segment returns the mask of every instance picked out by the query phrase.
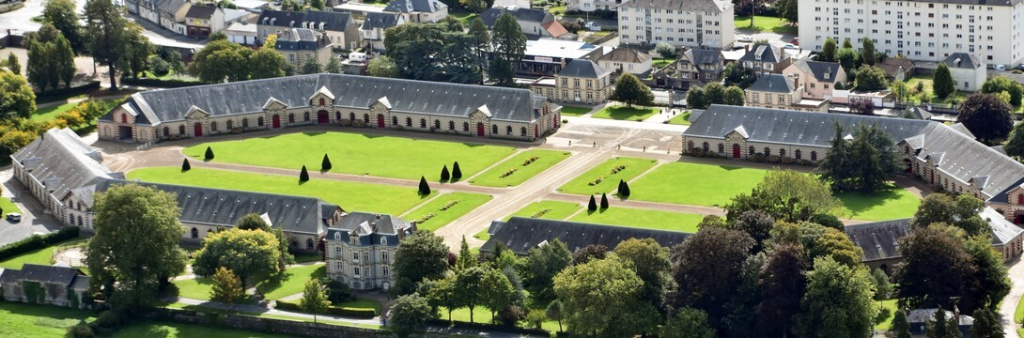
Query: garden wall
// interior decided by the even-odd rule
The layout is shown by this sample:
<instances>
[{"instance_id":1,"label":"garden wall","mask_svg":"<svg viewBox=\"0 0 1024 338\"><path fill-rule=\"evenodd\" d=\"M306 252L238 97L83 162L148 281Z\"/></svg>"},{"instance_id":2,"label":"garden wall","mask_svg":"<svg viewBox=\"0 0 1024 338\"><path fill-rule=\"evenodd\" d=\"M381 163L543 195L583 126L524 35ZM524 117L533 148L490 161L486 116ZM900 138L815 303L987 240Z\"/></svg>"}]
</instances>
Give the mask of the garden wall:
<instances>
[{"instance_id":1,"label":"garden wall","mask_svg":"<svg viewBox=\"0 0 1024 338\"><path fill-rule=\"evenodd\" d=\"M306 337L354 337L358 338L371 337L392 337L391 333L387 331L325 324L267 318L242 315L208 313L199 311L159 308L148 314L147 317L187 324L208 325L270 333L292 335Z\"/></svg>"}]
</instances>

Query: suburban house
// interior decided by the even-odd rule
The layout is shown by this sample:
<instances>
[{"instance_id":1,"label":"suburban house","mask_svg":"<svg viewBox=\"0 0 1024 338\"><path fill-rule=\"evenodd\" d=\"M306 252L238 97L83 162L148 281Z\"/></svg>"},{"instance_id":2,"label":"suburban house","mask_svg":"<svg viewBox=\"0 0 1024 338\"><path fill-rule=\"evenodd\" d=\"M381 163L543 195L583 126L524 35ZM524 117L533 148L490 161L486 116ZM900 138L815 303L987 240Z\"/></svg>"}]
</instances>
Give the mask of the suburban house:
<instances>
[{"instance_id":1,"label":"suburban house","mask_svg":"<svg viewBox=\"0 0 1024 338\"><path fill-rule=\"evenodd\" d=\"M559 102L592 105L607 102L612 90L611 72L603 68L593 61L584 59L577 59L569 62L554 78L544 77L538 79L531 84L531 90L538 95L542 95Z\"/></svg>"},{"instance_id":2,"label":"suburban house","mask_svg":"<svg viewBox=\"0 0 1024 338\"><path fill-rule=\"evenodd\" d=\"M529 254L529 250L540 247L557 239L565 243L568 249L574 252L589 245L604 245L610 250L615 248L620 242L634 238L642 239L651 238L664 247L671 247L681 243L692 234L681 232L574 222L522 217L513 217L506 221L493 221L487 231L491 236L480 249L480 254L485 257L493 254L499 245L511 250L519 256L525 256Z\"/></svg>"},{"instance_id":3,"label":"suburban house","mask_svg":"<svg viewBox=\"0 0 1024 338\"><path fill-rule=\"evenodd\" d=\"M540 9L535 9L512 7L494 7L481 12L480 17L487 26L489 30L493 29L493 25L502 14L507 13L515 16L521 30L529 40L534 40L542 38L552 38L557 39L562 38L571 40L575 40L576 35L570 33L556 20L552 14Z\"/></svg>"},{"instance_id":4,"label":"suburban house","mask_svg":"<svg viewBox=\"0 0 1024 338\"><path fill-rule=\"evenodd\" d=\"M192 6L191 3L185 0L165 0L158 3L159 25L164 28L181 35L187 35L187 26L185 20L185 16Z\"/></svg>"},{"instance_id":5,"label":"suburban house","mask_svg":"<svg viewBox=\"0 0 1024 338\"><path fill-rule=\"evenodd\" d=\"M435 23L440 21L448 16L448 6L438 0L393 0L384 8L384 12L399 13L404 17L405 22L416 23Z\"/></svg>"},{"instance_id":6,"label":"suburban house","mask_svg":"<svg viewBox=\"0 0 1024 338\"><path fill-rule=\"evenodd\" d=\"M220 8L210 5L194 5L189 8L185 16L186 20L187 36L199 39L205 39L214 32L221 31L224 27L224 11Z\"/></svg>"},{"instance_id":7,"label":"suburban house","mask_svg":"<svg viewBox=\"0 0 1024 338\"><path fill-rule=\"evenodd\" d=\"M37 304L42 304L83 309L88 308L92 303L92 299L89 293L89 278L79 268L58 266L47 266L32 264L24 264L21 270L9 269L0 269L0 289L3 300Z\"/></svg>"},{"instance_id":8,"label":"suburban house","mask_svg":"<svg viewBox=\"0 0 1024 338\"><path fill-rule=\"evenodd\" d=\"M746 99L746 105L753 107L786 109L826 113L829 108L829 102L824 100L817 100L804 97L805 84L801 83L799 77L791 77L784 74L763 74L754 83L744 90Z\"/></svg>"},{"instance_id":9,"label":"suburban house","mask_svg":"<svg viewBox=\"0 0 1024 338\"><path fill-rule=\"evenodd\" d=\"M136 93L99 119L98 128L101 139L135 142L146 142L306 125L327 124L372 128L403 129L458 135L525 140L534 140L556 130L560 122L560 107L525 89L432 82L335 74L312 74L277 78L197 86Z\"/></svg>"},{"instance_id":10,"label":"suburban house","mask_svg":"<svg viewBox=\"0 0 1024 338\"><path fill-rule=\"evenodd\" d=\"M325 252L328 277L346 284L354 290L387 289L395 282L393 271L395 253L401 241L415 231L415 224L394 216L357 212L344 215L333 227L328 229L325 239Z\"/></svg>"},{"instance_id":11,"label":"suburban house","mask_svg":"<svg viewBox=\"0 0 1024 338\"><path fill-rule=\"evenodd\" d=\"M264 10L257 19L258 35L261 41L265 41L268 35L275 34L295 28L304 28L314 30L324 35L334 48L354 50L360 47L359 25L349 12L335 12L308 10L304 12L296 12L272 10Z\"/></svg>"},{"instance_id":12,"label":"suburban house","mask_svg":"<svg viewBox=\"0 0 1024 338\"><path fill-rule=\"evenodd\" d=\"M630 0L567 0L566 5L568 11L573 11L592 12L596 10L612 11L616 11L621 4Z\"/></svg>"},{"instance_id":13,"label":"suburban house","mask_svg":"<svg viewBox=\"0 0 1024 338\"><path fill-rule=\"evenodd\" d=\"M980 90L982 85L987 79L987 69L985 63L972 54L964 53L952 53L946 59L942 61L949 69L953 79L956 84L956 90L963 91L974 92Z\"/></svg>"},{"instance_id":14,"label":"suburban house","mask_svg":"<svg viewBox=\"0 0 1024 338\"><path fill-rule=\"evenodd\" d=\"M262 40L257 37L257 25L252 23L244 22L234 22L222 31L227 36L228 41L246 46L256 46L260 45Z\"/></svg>"},{"instance_id":15,"label":"suburban house","mask_svg":"<svg viewBox=\"0 0 1024 338\"><path fill-rule=\"evenodd\" d=\"M149 21L154 23L159 24L160 21L159 16L159 7L158 0L137 0L138 10L138 15L143 18Z\"/></svg>"},{"instance_id":16,"label":"suburban house","mask_svg":"<svg viewBox=\"0 0 1024 338\"><path fill-rule=\"evenodd\" d=\"M516 68L517 75L533 77L540 76L553 76L562 70L571 60L580 59L599 60L609 47L597 46L584 41L573 41L543 38L536 40L527 40L523 59L519 63Z\"/></svg>"},{"instance_id":17,"label":"suburban house","mask_svg":"<svg viewBox=\"0 0 1024 338\"><path fill-rule=\"evenodd\" d=\"M668 88L684 91L694 85L702 86L712 81L717 81L721 79L724 69L724 58L721 51L710 49L686 49L675 62L655 71L652 75L655 87Z\"/></svg>"},{"instance_id":18,"label":"suburban house","mask_svg":"<svg viewBox=\"0 0 1024 338\"><path fill-rule=\"evenodd\" d=\"M618 9L619 36L621 44L654 45L664 42L675 46L700 47L719 49L728 49L734 44L734 4L729 1L705 0L631 0L622 4Z\"/></svg>"},{"instance_id":19,"label":"suburban house","mask_svg":"<svg viewBox=\"0 0 1024 338\"><path fill-rule=\"evenodd\" d=\"M847 83L847 76L845 70L841 67L839 63L812 61L804 59L794 60L791 65L782 70L782 74L788 77L796 79L803 85L803 97L811 99L822 100L830 100L837 83Z\"/></svg>"},{"instance_id":20,"label":"suburban house","mask_svg":"<svg viewBox=\"0 0 1024 338\"><path fill-rule=\"evenodd\" d=\"M765 43L759 43L752 45L748 45L744 54L739 60L740 64L747 69L752 69L757 73L781 73L782 70L789 66L792 61L782 50Z\"/></svg>"},{"instance_id":21,"label":"suburban house","mask_svg":"<svg viewBox=\"0 0 1024 338\"><path fill-rule=\"evenodd\" d=\"M385 30L405 23L405 18L401 15L397 13L385 12L381 13L371 12L366 14L365 19L359 29L359 36L367 46L377 53L383 53L385 50L384 39L385 41Z\"/></svg>"},{"instance_id":22,"label":"suburban house","mask_svg":"<svg viewBox=\"0 0 1024 338\"><path fill-rule=\"evenodd\" d=\"M298 68L311 59L315 59L322 66L327 64L332 56L332 45L323 34L314 30L306 28L293 28L288 30L278 32L275 48L276 51L282 54L287 61L293 64Z\"/></svg>"},{"instance_id":23,"label":"suburban house","mask_svg":"<svg viewBox=\"0 0 1024 338\"><path fill-rule=\"evenodd\" d=\"M915 66L914 62L906 58L888 57L884 57L882 62L874 64L885 72L889 81L906 81L912 77L914 73Z\"/></svg>"},{"instance_id":24,"label":"suburban house","mask_svg":"<svg viewBox=\"0 0 1024 338\"><path fill-rule=\"evenodd\" d=\"M646 53L629 48L617 48L606 54L599 59L599 65L604 69L620 74L624 72L635 74L645 74L651 71L652 67L652 57Z\"/></svg>"}]
</instances>

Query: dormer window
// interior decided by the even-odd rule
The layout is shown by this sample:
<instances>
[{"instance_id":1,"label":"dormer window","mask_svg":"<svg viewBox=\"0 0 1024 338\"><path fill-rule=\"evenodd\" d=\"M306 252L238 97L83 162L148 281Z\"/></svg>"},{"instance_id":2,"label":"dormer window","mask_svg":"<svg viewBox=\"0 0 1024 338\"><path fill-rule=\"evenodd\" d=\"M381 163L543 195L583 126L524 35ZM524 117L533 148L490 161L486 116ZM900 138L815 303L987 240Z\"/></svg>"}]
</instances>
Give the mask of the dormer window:
<instances>
[{"instance_id":1,"label":"dormer window","mask_svg":"<svg viewBox=\"0 0 1024 338\"><path fill-rule=\"evenodd\" d=\"M334 235L334 240L339 241L341 240L341 236L340 232L336 232Z\"/></svg>"},{"instance_id":2,"label":"dormer window","mask_svg":"<svg viewBox=\"0 0 1024 338\"><path fill-rule=\"evenodd\" d=\"M381 237L380 242L381 245L387 245L387 238L385 237ZM1024 197L1024 195L1021 196Z\"/></svg>"},{"instance_id":3,"label":"dormer window","mask_svg":"<svg viewBox=\"0 0 1024 338\"><path fill-rule=\"evenodd\" d=\"M828 80L829 78L830 80L830 74L828 73L824 73L824 79Z\"/></svg>"}]
</instances>

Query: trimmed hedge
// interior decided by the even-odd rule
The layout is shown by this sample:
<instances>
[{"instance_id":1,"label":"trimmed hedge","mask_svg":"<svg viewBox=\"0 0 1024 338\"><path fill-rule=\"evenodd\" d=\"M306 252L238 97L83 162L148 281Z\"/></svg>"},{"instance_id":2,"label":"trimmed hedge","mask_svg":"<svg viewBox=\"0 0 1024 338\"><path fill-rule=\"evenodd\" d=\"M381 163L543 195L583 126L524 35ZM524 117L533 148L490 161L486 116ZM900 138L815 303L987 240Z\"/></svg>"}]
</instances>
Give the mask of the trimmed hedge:
<instances>
[{"instance_id":1,"label":"trimmed hedge","mask_svg":"<svg viewBox=\"0 0 1024 338\"><path fill-rule=\"evenodd\" d=\"M144 78L136 79L126 78L121 80L121 84L128 84L138 86L168 88L175 88L202 85L203 83L196 81L172 80L164 80L149 78Z\"/></svg>"},{"instance_id":2,"label":"trimmed hedge","mask_svg":"<svg viewBox=\"0 0 1024 338\"><path fill-rule=\"evenodd\" d=\"M513 327L504 325L500 325L485 323L471 323L459 321L454 321L451 323L444 319L431 319L426 322L430 325L442 327L449 327L460 330L477 331L491 331L536 336L543 336L547 337L551 334L545 330L517 327Z\"/></svg>"},{"instance_id":3,"label":"trimmed hedge","mask_svg":"<svg viewBox=\"0 0 1024 338\"><path fill-rule=\"evenodd\" d=\"M376 311L372 309L337 307L333 306L328 308L326 314L330 315L366 319L370 319L376 316ZM275 308L279 310L285 311L304 312L298 302L296 303L278 300Z\"/></svg>"},{"instance_id":4,"label":"trimmed hedge","mask_svg":"<svg viewBox=\"0 0 1024 338\"><path fill-rule=\"evenodd\" d=\"M281 300L277 300L275 308L279 310L285 311L289 311L302 312L301 308L298 303L294 303Z\"/></svg>"},{"instance_id":5,"label":"trimmed hedge","mask_svg":"<svg viewBox=\"0 0 1024 338\"><path fill-rule=\"evenodd\" d=\"M93 92L100 89L100 81L91 81L86 84L69 88L63 88L47 91L43 93L36 93L36 102L39 103L50 102L62 100L79 95Z\"/></svg>"},{"instance_id":6,"label":"trimmed hedge","mask_svg":"<svg viewBox=\"0 0 1024 338\"><path fill-rule=\"evenodd\" d=\"M7 245L0 248L0 260L5 260L22 254L41 249L71 239L79 237L79 227L65 227L55 233L51 233L43 235L35 235Z\"/></svg>"}]
</instances>

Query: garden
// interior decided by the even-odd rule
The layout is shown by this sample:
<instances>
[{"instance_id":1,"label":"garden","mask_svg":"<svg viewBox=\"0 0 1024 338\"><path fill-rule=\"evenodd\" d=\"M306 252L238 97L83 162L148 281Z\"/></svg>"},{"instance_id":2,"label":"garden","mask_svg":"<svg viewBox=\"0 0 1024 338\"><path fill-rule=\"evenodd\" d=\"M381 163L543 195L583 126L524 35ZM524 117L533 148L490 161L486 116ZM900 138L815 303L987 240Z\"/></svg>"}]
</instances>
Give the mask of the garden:
<instances>
[{"instance_id":1,"label":"garden","mask_svg":"<svg viewBox=\"0 0 1024 338\"><path fill-rule=\"evenodd\" d=\"M581 116L586 114L593 110L593 108L587 107L563 106L561 110L561 116Z\"/></svg>"},{"instance_id":2,"label":"garden","mask_svg":"<svg viewBox=\"0 0 1024 338\"><path fill-rule=\"evenodd\" d=\"M505 219L507 220L514 216L532 218L537 218L555 220L564 220L577 212L584 207L577 203L545 200L545 201L534 202L517 211Z\"/></svg>"},{"instance_id":3,"label":"garden","mask_svg":"<svg viewBox=\"0 0 1024 338\"><path fill-rule=\"evenodd\" d=\"M524 151L509 158L503 162L472 178L469 183L476 185L495 187L509 187L516 186L526 181L569 157L571 153L562 151L535 149Z\"/></svg>"},{"instance_id":4,"label":"garden","mask_svg":"<svg viewBox=\"0 0 1024 338\"><path fill-rule=\"evenodd\" d=\"M691 125L690 119L691 113L689 110L684 112L676 115L667 121L668 124L683 125Z\"/></svg>"},{"instance_id":5,"label":"garden","mask_svg":"<svg viewBox=\"0 0 1024 338\"><path fill-rule=\"evenodd\" d=\"M558 188L559 192L571 194L586 195L606 193L613 193L617 187L620 180L629 181L657 165L657 160L625 157L618 157L604 162L591 169Z\"/></svg>"},{"instance_id":6,"label":"garden","mask_svg":"<svg viewBox=\"0 0 1024 338\"><path fill-rule=\"evenodd\" d=\"M21 210L9 199L5 197L0 197L0 211L0 217L2 217L8 213L21 213Z\"/></svg>"},{"instance_id":7,"label":"garden","mask_svg":"<svg viewBox=\"0 0 1024 338\"><path fill-rule=\"evenodd\" d=\"M324 264L313 264L311 265L294 265L287 268L281 277L264 281L256 285L256 289L269 301L278 299L297 294L302 293L305 283L312 278L326 277L326 268ZM202 300L210 300L213 286L212 279L199 277L191 279L179 279L172 282L178 289L178 297Z\"/></svg>"},{"instance_id":8,"label":"garden","mask_svg":"<svg viewBox=\"0 0 1024 338\"><path fill-rule=\"evenodd\" d=\"M402 216L406 220L415 223L418 230L434 231L461 217L492 199L491 195L454 192L438 196Z\"/></svg>"},{"instance_id":9,"label":"garden","mask_svg":"<svg viewBox=\"0 0 1024 338\"><path fill-rule=\"evenodd\" d=\"M619 120L636 120L638 121L646 119L660 112L660 108L654 107L652 108L644 107L609 106L608 106L593 114L592 117L597 118Z\"/></svg>"},{"instance_id":10,"label":"garden","mask_svg":"<svg viewBox=\"0 0 1024 338\"><path fill-rule=\"evenodd\" d=\"M798 29L796 25L786 22L783 18L766 16L754 16L754 21L751 22L751 16L734 16L734 22L737 29L744 30L751 30L759 32L766 32L783 33L796 34Z\"/></svg>"},{"instance_id":11,"label":"garden","mask_svg":"<svg viewBox=\"0 0 1024 338\"><path fill-rule=\"evenodd\" d=\"M257 137L240 140L210 142L188 147L183 152L188 156L198 159L203 158L207 147L211 148L216 157L212 161L298 170L304 165L313 170L319 170L325 152L330 157L332 164L330 172L418 180L421 176L436 177L444 165L451 168L454 162L459 162L463 177L469 177L511 155L517 150L511 147L417 139L402 137L380 136L339 132L305 132L266 137Z\"/></svg>"}]
</instances>

